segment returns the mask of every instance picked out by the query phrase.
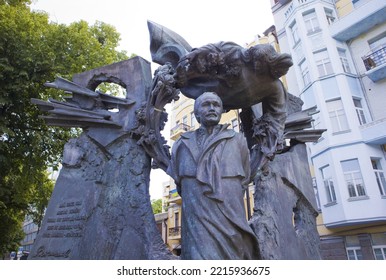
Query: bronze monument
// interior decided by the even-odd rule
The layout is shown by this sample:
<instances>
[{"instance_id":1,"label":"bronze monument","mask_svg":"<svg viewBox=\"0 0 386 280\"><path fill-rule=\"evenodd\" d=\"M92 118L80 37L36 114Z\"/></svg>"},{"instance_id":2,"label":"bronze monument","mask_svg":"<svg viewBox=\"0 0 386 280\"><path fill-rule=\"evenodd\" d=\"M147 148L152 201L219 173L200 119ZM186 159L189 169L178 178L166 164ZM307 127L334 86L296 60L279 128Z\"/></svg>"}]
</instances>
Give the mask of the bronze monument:
<instances>
[{"instance_id":1,"label":"bronze monument","mask_svg":"<svg viewBox=\"0 0 386 280\"><path fill-rule=\"evenodd\" d=\"M320 259L319 244L315 221L317 213L304 143L317 141L323 131L310 129L315 107L301 111L302 101L286 91L279 78L286 73L292 62L289 55L279 54L269 45L260 45L247 49L230 42L221 42L194 49L179 34L149 21L150 47L153 61L161 65L151 79L149 63L138 57L75 75L72 82L60 79L46 85L65 91L70 94L65 101L49 100L32 100L43 111L49 113L43 117L51 125L83 128L80 138L70 140L64 150L63 165L38 236L29 258L36 259L176 259L166 247L157 231L150 203L149 184L151 167L166 170L175 180L183 200L182 259ZM167 119L165 105L177 99L180 93L196 100L195 113L202 126L198 130L186 133L174 144L172 154L161 133ZM218 124L222 109L241 109L243 136ZM116 82L127 89L127 98L116 98L94 91L99 83ZM243 197L246 187L252 182L256 185L254 214L248 222L245 218Z\"/></svg>"}]
</instances>

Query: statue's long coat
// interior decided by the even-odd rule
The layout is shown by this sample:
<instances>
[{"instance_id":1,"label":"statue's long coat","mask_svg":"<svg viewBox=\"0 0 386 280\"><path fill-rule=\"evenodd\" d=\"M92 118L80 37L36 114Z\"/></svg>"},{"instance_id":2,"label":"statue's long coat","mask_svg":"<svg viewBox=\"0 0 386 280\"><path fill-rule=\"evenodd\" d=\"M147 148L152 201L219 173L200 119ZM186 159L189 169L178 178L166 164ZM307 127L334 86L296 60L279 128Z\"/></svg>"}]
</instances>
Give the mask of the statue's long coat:
<instances>
[{"instance_id":1,"label":"statue's long coat","mask_svg":"<svg viewBox=\"0 0 386 280\"><path fill-rule=\"evenodd\" d=\"M258 251L256 238L245 217L244 198L245 190L249 181L250 170L249 153L245 138L240 134L223 126L218 125L212 135L200 148L198 144L199 130L185 133L173 146L172 159L168 172L175 180L178 191L182 198L182 248L181 259L258 259Z\"/></svg>"}]
</instances>

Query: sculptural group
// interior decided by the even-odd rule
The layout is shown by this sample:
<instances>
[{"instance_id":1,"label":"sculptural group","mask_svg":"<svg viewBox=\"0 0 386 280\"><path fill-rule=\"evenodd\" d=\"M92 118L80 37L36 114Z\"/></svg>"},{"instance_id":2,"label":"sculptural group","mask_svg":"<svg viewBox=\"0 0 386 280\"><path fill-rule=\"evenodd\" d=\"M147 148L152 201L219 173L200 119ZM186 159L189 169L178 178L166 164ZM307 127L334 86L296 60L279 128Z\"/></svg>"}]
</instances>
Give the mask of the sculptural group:
<instances>
[{"instance_id":1,"label":"sculptural group","mask_svg":"<svg viewBox=\"0 0 386 280\"><path fill-rule=\"evenodd\" d=\"M301 112L301 101L288 93L279 78L287 72L292 63L289 54L278 54L270 45L259 45L246 49L232 42L219 42L194 49L178 34L158 24L148 22L152 60L161 65L151 78L149 63L137 58L75 75L73 82L60 79L46 85L57 88L73 94L65 102L32 100L49 115L44 117L49 125L83 128L83 134L66 145L63 160L63 169L59 177L34 249L29 257L35 259L175 259L163 243L155 225L150 204L149 189L150 167L163 169L171 175L183 200L182 259L319 259L315 221L315 202L309 176L304 146L295 144L318 140L323 130L308 130L315 107ZM172 153L161 133L167 119L165 105L177 99L180 93L195 100L195 114L201 125L198 130L184 134L173 146ZM243 133L239 134L218 123L223 109L240 109ZM106 81L117 82L128 90L126 98L115 98L95 91L97 84ZM252 181L256 185L255 200L255 211L250 222L245 219L243 196L247 187ZM284 139L291 139L294 144L284 148ZM289 168L276 163L285 158ZM261 102L262 112L257 108Z\"/></svg>"}]
</instances>

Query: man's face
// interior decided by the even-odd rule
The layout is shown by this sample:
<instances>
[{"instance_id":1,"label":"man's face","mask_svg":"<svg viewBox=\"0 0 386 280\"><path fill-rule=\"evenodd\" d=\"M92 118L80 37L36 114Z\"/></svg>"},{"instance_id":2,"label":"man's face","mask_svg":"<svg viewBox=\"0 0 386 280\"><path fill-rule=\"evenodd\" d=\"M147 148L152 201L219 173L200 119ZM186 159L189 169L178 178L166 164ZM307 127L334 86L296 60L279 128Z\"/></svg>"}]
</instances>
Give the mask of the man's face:
<instances>
[{"instance_id":1,"label":"man's face","mask_svg":"<svg viewBox=\"0 0 386 280\"><path fill-rule=\"evenodd\" d=\"M200 121L201 125L206 126L213 126L218 124L221 118L221 115L223 110L222 103L220 99L217 95L211 94L206 94L202 99L198 107L198 111L197 112L200 119Z\"/></svg>"}]
</instances>

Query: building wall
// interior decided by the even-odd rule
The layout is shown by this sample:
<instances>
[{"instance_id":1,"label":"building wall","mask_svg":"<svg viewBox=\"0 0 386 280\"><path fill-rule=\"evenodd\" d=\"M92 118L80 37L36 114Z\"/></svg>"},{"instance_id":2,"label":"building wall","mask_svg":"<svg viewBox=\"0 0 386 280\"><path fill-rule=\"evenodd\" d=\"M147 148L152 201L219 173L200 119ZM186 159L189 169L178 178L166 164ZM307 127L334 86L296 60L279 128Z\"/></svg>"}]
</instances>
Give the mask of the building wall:
<instances>
[{"instance_id":1,"label":"building wall","mask_svg":"<svg viewBox=\"0 0 386 280\"><path fill-rule=\"evenodd\" d=\"M338 15L340 18L343 17L348 14L352 12L353 8L352 0L337 0L336 3L336 7L338 14Z\"/></svg>"},{"instance_id":2,"label":"building wall","mask_svg":"<svg viewBox=\"0 0 386 280\"><path fill-rule=\"evenodd\" d=\"M32 219L27 216L26 216L25 220L23 223L23 230L25 234L25 236L20 245L23 247L22 251L31 251L33 244L37 235L38 230L38 226L34 223L33 223Z\"/></svg>"},{"instance_id":3,"label":"building wall","mask_svg":"<svg viewBox=\"0 0 386 280\"><path fill-rule=\"evenodd\" d=\"M356 38L350 42L350 47L353 59L359 74L362 78L362 85L363 89L366 93L371 110L372 114L372 119L377 120L386 118L386 111L385 107L386 97L386 79L384 79L375 83L368 78L365 74L366 70L362 57L369 55L372 51L370 48L369 42L378 37L382 36L386 36L386 22L376 26L370 30L366 34L362 34L359 38Z\"/></svg>"},{"instance_id":4,"label":"building wall","mask_svg":"<svg viewBox=\"0 0 386 280\"><path fill-rule=\"evenodd\" d=\"M380 194L370 159L378 156L378 149L362 143L355 145L352 144L345 147L339 147L317 158L313 161L315 167L321 167L316 170L315 174L318 182L323 182L322 173L320 169L330 164L332 172L332 180L335 187L336 203L327 203L327 194L323 189L319 191L319 196L321 203L326 225L333 226L354 223L362 223L371 220L380 218L386 214L386 208L385 197ZM364 182L365 196L356 198L350 198L343 172L341 162L351 159L357 159L360 167L360 172ZM386 164L384 158L381 158L382 165ZM324 187L322 183L318 185ZM355 154L352 150L356 150Z\"/></svg>"},{"instance_id":5,"label":"building wall","mask_svg":"<svg viewBox=\"0 0 386 280\"><path fill-rule=\"evenodd\" d=\"M350 258L356 251L350 251L346 248L358 247L364 258L373 259L375 254L375 246L386 246L386 241L372 235L372 231L385 237L385 232L381 225L386 225L386 197L380 193L371 159L377 159L382 167L386 168L385 153L381 146L386 143L386 132L384 122L386 111L383 107L386 102L386 79L374 83L368 77L362 58L370 52L369 41L375 37L386 33L385 22L378 24L347 41L335 39L331 36L331 28L344 18L351 16L352 11L367 4L374 5L377 0L362 0L358 1L344 0L333 1L327 0L278 1L272 0L272 9L277 30L281 51L292 54L294 66L290 68L287 78L289 92L300 97L304 102L305 109L316 105L320 113L314 116L314 128L326 128L327 130L319 141L308 145L310 160L314 170L323 220L323 227L329 230L321 233L322 246L325 258L330 259ZM353 173L347 172L347 160L357 160L359 171L354 175L360 174L365 194L350 198L347 181ZM326 181L331 182L335 191L336 200L330 201L326 198L331 197L325 185ZM324 173L328 165L330 169L330 179L326 180ZM343 230L346 234L337 234Z\"/></svg>"}]
</instances>

